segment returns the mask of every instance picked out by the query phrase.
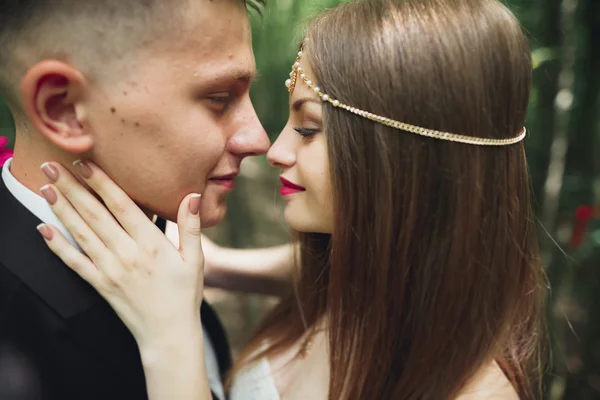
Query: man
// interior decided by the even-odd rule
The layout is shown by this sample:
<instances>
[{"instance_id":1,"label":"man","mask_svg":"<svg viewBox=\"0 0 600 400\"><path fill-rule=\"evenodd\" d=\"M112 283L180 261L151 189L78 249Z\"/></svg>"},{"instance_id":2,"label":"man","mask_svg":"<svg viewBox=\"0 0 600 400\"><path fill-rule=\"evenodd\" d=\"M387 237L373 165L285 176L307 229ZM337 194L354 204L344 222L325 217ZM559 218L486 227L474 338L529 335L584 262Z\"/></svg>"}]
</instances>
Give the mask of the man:
<instances>
[{"instance_id":1,"label":"man","mask_svg":"<svg viewBox=\"0 0 600 400\"><path fill-rule=\"evenodd\" d=\"M270 144L249 100L249 87L256 74L246 4L241 0L0 0L0 84L17 126L14 158L4 166L0 183L0 343L31 372L30 382L40 382L40 390L47 399L147 399L142 366L134 339L105 301L50 252L35 228L41 222L57 226L69 240L73 241L39 194L39 188L48 182L39 165L51 159L69 167L74 159L87 158L98 164L149 214L175 220L179 203L189 192L203 193L201 215L203 227L216 225L226 213L225 194L232 189L243 157L264 154ZM202 318L206 332L206 361L214 399L225 399L220 380L231 359L222 328L209 307L203 305Z\"/></svg>"}]
</instances>

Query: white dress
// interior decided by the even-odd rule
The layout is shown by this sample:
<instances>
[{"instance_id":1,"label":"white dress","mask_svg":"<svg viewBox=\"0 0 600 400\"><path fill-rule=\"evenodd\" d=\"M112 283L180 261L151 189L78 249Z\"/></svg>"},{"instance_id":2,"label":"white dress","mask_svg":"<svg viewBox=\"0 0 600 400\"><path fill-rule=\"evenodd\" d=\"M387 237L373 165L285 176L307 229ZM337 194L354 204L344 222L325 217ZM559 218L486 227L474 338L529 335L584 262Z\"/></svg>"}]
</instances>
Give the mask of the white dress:
<instances>
[{"instance_id":1,"label":"white dress","mask_svg":"<svg viewBox=\"0 0 600 400\"><path fill-rule=\"evenodd\" d=\"M268 360L266 358L262 358L244 368L235 376L231 387L230 400L281 400L275 383Z\"/></svg>"}]
</instances>

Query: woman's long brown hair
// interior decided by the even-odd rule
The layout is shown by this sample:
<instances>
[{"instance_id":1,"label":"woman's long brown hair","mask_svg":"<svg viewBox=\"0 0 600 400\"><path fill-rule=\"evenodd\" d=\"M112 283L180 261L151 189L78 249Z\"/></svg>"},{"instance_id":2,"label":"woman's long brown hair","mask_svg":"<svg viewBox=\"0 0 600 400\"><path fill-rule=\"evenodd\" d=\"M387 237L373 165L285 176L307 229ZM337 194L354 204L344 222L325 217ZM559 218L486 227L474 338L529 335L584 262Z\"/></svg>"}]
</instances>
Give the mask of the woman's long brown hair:
<instances>
[{"instance_id":1,"label":"woman's long brown hair","mask_svg":"<svg viewBox=\"0 0 600 400\"><path fill-rule=\"evenodd\" d=\"M233 372L255 358L250 356L266 338L271 346L258 356L275 354L297 341L309 326L326 316L329 339L331 376L329 399L453 399L481 367L495 358L523 400L539 398L545 286L537 243L523 143L500 147L473 146L426 138L384 126L328 105L323 105L324 131L327 136L336 214L333 235L299 233L301 260L296 291L269 314ZM366 0L343 4L321 15L308 29L307 57L321 90L346 104L410 124L477 137L506 138L517 136L524 125L531 84L531 64L529 47L515 16L497 0Z\"/></svg>"}]
</instances>

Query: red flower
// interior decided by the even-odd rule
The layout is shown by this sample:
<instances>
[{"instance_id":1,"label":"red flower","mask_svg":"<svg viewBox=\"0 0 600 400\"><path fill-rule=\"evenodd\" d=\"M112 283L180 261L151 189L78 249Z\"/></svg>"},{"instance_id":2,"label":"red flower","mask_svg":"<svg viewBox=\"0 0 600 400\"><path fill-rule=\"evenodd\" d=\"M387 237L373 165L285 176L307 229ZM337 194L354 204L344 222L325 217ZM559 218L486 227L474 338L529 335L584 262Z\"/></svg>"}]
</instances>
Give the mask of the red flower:
<instances>
[{"instance_id":1,"label":"red flower","mask_svg":"<svg viewBox=\"0 0 600 400\"><path fill-rule=\"evenodd\" d=\"M8 144L9 140L8 138L1 136L0 137L0 167L4 165L5 162L13 156L13 152L11 149L5 148L3 147Z\"/></svg>"},{"instance_id":2,"label":"red flower","mask_svg":"<svg viewBox=\"0 0 600 400\"><path fill-rule=\"evenodd\" d=\"M597 211L597 207L591 206L579 206L576 210L575 214L576 218L573 228L573 230L569 245L571 249L575 250L580 247L583 242L583 239L586 232L588 220L596 217Z\"/></svg>"}]
</instances>

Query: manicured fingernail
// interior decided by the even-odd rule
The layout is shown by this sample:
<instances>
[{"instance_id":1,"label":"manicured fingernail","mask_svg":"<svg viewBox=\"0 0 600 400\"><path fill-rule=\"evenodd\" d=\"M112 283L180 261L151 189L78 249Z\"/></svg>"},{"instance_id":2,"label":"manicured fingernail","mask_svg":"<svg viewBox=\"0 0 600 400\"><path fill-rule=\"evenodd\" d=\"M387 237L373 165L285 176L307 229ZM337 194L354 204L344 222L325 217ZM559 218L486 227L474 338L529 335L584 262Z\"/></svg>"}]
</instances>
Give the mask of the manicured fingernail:
<instances>
[{"instance_id":1,"label":"manicured fingernail","mask_svg":"<svg viewBox=\"0 0 600 400\"><path fill-rule=\"evenodd\" d=\"M44 174L53 182L56 182L58 178L58 171L55 167L48 163L45 163L41 165L41 169Z\"/></svg>"},{"instance_id":2,"label":"manicured fingernail","mask_svg":"<svg viewBox=\"0 0 600 400\"><path fill-rule=\"evenodd\" d=\"M41 224L37 226L37 229L44 238L48 241L52 240L53 236L53 232L48 226L44 224Z\"/></svg>"},{"instance_id":3,"label":"manicured fingernail","mask_svg":"<svg viewBox=\"0 0 600 400\"><path fill-rule=\"evenodd\" d=\"M189 203L189 210L192 215L198 215L200 210L201 196L201 194L195 194L191 196Z\"/></svg>"},{"instance_id":4,"label":"manicured fingernail","mask_svg":"<svg viewBox=\"0 0 600 400\"><path fill-rule=\"evenodd\" d=\"M57 195L53 188L48 185L44 185L40 190L42 194L50 205L54 205L56 203L57 199Z\"/></svg>"},{"instance_id":5,"label":"manicured fingernail","mask_svg":"<svg viewBox=\"0 0 600 400\"><path fill-rule=\"evenodd\" d=\"M89 166L80 160L77 160L73 162L73 166L75 166L79 174L85 179L89 179L92 175L92 171Z\"/></svg>"}]
</instances>

